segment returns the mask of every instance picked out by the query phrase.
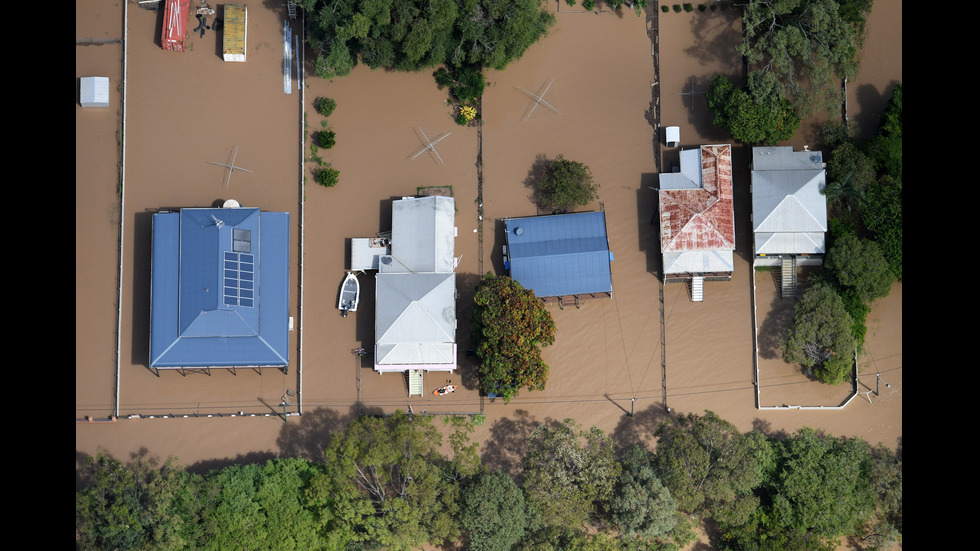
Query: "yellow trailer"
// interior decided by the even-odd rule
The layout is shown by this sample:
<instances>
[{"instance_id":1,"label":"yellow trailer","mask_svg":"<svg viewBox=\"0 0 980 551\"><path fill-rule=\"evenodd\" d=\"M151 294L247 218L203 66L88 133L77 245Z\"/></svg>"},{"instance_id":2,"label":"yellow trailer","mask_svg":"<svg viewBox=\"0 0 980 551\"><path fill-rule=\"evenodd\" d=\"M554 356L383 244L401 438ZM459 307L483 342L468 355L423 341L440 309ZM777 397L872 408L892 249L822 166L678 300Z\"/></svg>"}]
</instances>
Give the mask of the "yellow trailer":
<instances>
[{"instance_id":1,"label":"yellow trailer","mask_svg":"<svg viewBox=\"0 0 980 551\"><path fill-rule=\"evenodd\" d=\"M247 5L241 4L225 4L224 9L223 46L223 59L227 62L245 62L247 45Z\"/></svg>"}]
</instances>

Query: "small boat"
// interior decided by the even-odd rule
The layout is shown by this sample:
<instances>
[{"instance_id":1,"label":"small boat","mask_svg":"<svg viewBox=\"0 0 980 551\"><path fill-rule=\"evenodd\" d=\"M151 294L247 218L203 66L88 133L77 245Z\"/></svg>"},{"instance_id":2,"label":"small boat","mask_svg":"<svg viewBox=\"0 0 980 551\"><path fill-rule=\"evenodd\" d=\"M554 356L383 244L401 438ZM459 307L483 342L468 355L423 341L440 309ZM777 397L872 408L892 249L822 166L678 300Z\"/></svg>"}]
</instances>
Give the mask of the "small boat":
<instances>
[{"instance_id":1,"label":"small boat","mask_svg":"<svg viewBox=\"0 0 980 551\"><path fill-rule=\"evenodd\" d=\"M355 273L348 272L342 284L338 307L342 312L343 317L347 317L348 311L357 311L360 290L359 283Z\"/></svg>"},{"instance_id":2,"label":"small boat","mask_svg":"<svg viewBox=\"0 0 980 551\"><path fill-rule=\"evenodd\" d=\"M456 385L450 384L439 388L433 391L433 395L438 396L447 395L445 394L453 393L456 389Z\"/></svg>"}]
</instances>

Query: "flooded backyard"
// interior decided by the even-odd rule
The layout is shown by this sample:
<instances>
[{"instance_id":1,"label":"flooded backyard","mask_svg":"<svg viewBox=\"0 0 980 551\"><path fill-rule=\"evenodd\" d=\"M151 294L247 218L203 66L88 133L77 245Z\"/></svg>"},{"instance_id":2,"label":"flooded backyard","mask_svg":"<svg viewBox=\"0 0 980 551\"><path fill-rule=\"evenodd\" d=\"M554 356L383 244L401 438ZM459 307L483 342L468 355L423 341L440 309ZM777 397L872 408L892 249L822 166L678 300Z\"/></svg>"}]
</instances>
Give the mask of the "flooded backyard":
<instances>
[{"instance_id":1,"label":"flooded backyard","mask_svg":"<svg viewBox=\"0 0 980 551\"><path fill-rule=\"evenodd\" d=\"M430 72L407 74L356 67L350 76L328 81L312 77L288 96L282 89L282 32L286 9L267 3L250 5L248 62L224 63L213 32L189 35L187 52L165 52L159 47L159 14L129 4L127 21L121 1L76 2L76 37L106 40L102 45L76 45L76 76L109 75L113 90L110 109L76 109L76 419L110 417L118 399L119 421L76 423L76 458L103 450L122 460L139 453L160 458L175 455L196 471L283 455L318 458L331 433L359 413L411 408L417 413L485 413L487 422L475 433L487 462L503 468L516 466L523 434L539 420L569 418L610 431L622 446L648 440L664 415L712 410L744 430L794 431L804 426L898 447L902 437L902 282L873 306L861 365L860 396L841 410L757 410L754 385L755 335L758 329L761 405L839 405L850 391L813 382L778 357L778 338L792 312L768 273L752 274L747 150L735 147L736 268L731 281L706 283L704 303L692 303L684 284L661 285L656 196L657 174L675 160L660 147L660 124L681 126L682 147L731 140L712 125L703 94L714 73L740 75L741 63L732 49L741 29L732 11L638 17L631 13L558 11L551 33L505 70L489 73L480 128L455 125L445 91L438 89ZM297 324L290 336L290 369L155 373L148 368L151 215L159 209L219 205L228 198L267 211L290 212L290 312ZM613 298L584 301L580 307L548 305L557 325L557 341L543 352L551 371L546 391L524 393L507 404L478 396L469 349L469 319L475 286L486 271L503 274L503 218L536 215L529 178L539 164L560 155L589 165L600 188L598 201L585 210L605 211L612 262ZM374 278L360 274L362 304L345 319L336 308L339 287L349 264L349 240L391 230L391 202L429 186L451 186L456 205L459 371L450 377L461 389L445 398L430 394L450 376L427 373L424 396L409 398L404 375L374 373L369 362L350 353L374 343ZM862 135L870 135L894 84L901 81L901 1L877 1L859 75L849 90L849 106ZM325 122L336 134L337 146L317 153L341 172L336 188L317 187L309 176L307 133L324 127L311 105L317 96L334 97L338 108ZM813 120L789 145L820 145ZM126 51L125 128L122 134L122 55ZM415 156L430 138L443 137L434 153ZM287 409L303 416L281 417L286 390L296 393ZM123 135L125 170L121 189L118 166ZM543 91L552 109L530 107ZM889 386L868 397L879 375ZM248 172L223 169L233 159ZM659 75L651 52L659 46Z\"/></svg>"}]
</instances>

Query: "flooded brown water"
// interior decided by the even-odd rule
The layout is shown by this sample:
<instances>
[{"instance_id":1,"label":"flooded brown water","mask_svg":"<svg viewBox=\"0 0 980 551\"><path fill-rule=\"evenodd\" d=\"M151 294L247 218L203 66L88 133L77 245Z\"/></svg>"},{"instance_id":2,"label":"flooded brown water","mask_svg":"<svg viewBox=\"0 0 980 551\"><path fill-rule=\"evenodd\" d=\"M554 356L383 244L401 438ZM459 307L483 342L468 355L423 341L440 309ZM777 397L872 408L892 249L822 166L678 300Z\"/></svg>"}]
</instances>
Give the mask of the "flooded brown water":
<instances>
[{"instance_id":1,"label":"flooded brown water","mask_svg":"<svg viewBox=\"0 0 980 551\"><path fill-rule=\"evenodd\" d=\"M119 422L76 424L76 454L104 451L124 460L135 452L161 458L172 454L197 470L278 455L318 457L331 431L359 412L412 407L415 412L485 412L488 421L476 432L487 462L506 469L517 465L525 432L536 422L567 417L611 431L621 445L648 441L664 414L714 411L743 430L793 431L805 425L899 447L902 433L902 284L873 306L866 353L860 358L862 392L874 387L876 370L888 384L871 404L863 394L841 410L759 410L755 404L753 324L760 328L760 405L839 405L848 391L811 382L772 352L791 305L779 299L772 278L763 272L752 286L747 153L735 149L737 264L732 281L706 283L704 303L691 303L685 285L659 285L655 192L659 168L677 161L667 153L658 161L656 107L664 125L679 125L684 147L727 140L711 123L703 95L713 73L739 75L741 64L732 49L740 28L732 13L659 14L659 25L631 14L560 12L550 34L504 71L491 73L483 102L483 128L457 126L430 73L402 74L357 67L350 76L330 81L311 78L304 90L309 130L320 130L322 118L311 109L314 96L333 96L339 106L328 122L337 137L337 147L317 154L340 170L340 184L328 190L310 182L303 194L299 182L313 165L299 166L304 105L298 92L282 93L282 11L277 3L250 5L248 62L223 63L213 33L190 37L184 53L164 52L159 46L157 14L130 5L128 31L126 159L120 347ZM165 207L209 206L229 197L264 210L291 212L293 267L290 311L296 320L289 372L243 370L205 374L154 373L147 369L150 213ZM471 296L482 272L502 273L502 218L536 214L527 179L538 162L561 155L588 164L600 186L599 200L587 210L605 209L612 253L613 298L584 301L581 307L549 305L558 327L556 342L543 353L552 375L544 392L525 392L509 404L484 402L477 393L467 350ZM430 396L449 377L427 374L425 397L408 398L404 376L377 374L351 354L353 347L371 347L374 336L374 278L363 274L360 310L343 319L336 308L338 288L349 263L348 240L390 229L391 200L431 185L452 186L456 202L460 370L452 378L463 388L446 398ZM110 110L76 109L76 418L107 416L113 412L119 223L116 134L121 97L116 91ZM862 67L850 106L858 121L874 119L901 73L901 51L891 38L901 30L901 1L877 1ZM118 38L124 29L120 1L76 3L76 36ZM114 90L121 81L122 45L76 46L76 78L92 74L110 75ZM283 421L279 402L287 389L298 390L304 415ZM237 146L237 164L255 173L235 172L225 188L226 171L209 162L228 162ZM422 132L432 140L451 132L431 153L412 158L424 144ZM482 225L479 216L477 160L482 138ZM529 115L533 99L551 83L544 98L557 112L540 105ZM655 75L650 35L658 39L660 75ZM300 266L299 234L305 237Z\"/></svg>"}]
</instances>

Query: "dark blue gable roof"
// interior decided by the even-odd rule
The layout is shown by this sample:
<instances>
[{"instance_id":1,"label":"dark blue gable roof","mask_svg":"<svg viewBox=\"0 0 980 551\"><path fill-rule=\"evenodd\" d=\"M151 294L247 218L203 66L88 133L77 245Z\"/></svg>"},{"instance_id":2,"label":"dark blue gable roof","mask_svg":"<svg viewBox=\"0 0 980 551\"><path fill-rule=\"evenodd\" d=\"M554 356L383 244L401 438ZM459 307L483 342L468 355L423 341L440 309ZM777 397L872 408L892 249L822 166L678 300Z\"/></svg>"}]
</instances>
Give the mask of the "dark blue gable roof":
<instances>
[{"instance_id":1,"label":"dark blue gable roof","mask_svg":"<svg viewBox=\"0 0 980 551\"><path fill-rule=\"evenodd\" d=\"M607 292L612 292L609 250L603 211L509 219L505 221L511 277L521 283L523 287L532 289L537 297L561 296Z\"/></svg>"},{"instance_id":2,"label":"dark blue gable roof","mask_svg":"<svg viewBox=\"0 0 980 551\"><path fill-rule=\"evenodd\" d=\"M289 251L289 214L262 212L255 208L209 209L183 209L178 213L160 213L153 216L150 359L150 368L275 366L288 366Z\"/></svg>"}]
</instances>

